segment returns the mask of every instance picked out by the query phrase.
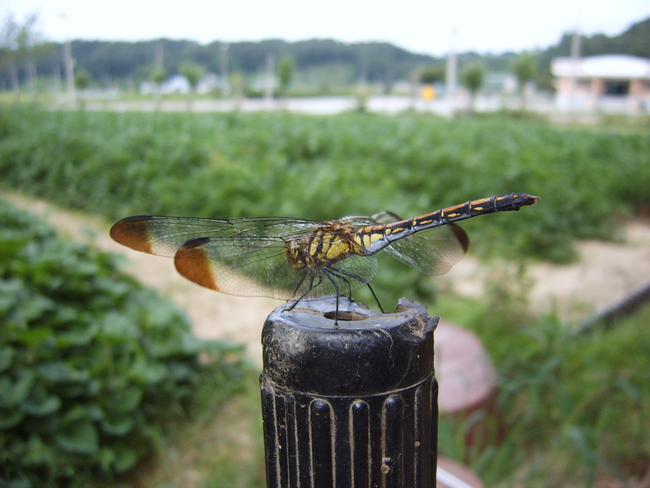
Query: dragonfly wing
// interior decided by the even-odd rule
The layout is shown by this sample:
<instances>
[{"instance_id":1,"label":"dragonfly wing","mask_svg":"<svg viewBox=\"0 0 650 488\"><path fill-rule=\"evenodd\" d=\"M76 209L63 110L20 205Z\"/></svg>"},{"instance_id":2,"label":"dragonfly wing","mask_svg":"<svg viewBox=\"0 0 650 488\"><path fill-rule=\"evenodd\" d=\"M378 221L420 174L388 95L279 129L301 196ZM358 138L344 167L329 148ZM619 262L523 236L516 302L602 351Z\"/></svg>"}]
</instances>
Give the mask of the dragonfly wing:
<instances>
[{"instance_id":1,"label":"dragonfly wing","mask_svg":"<svg viewBox=\"0 0 650 488\"><path fill-rule=\"evenodd\" d=\"M277 238L255 239L231 237L233 238L199 238L188 241L179 249L175 256L176 269L186 278L204 287L229 294L243 296L266 296L279 299L324 298L348 293L364 285L374 277L378 269L377 258L353 255L332 265L296 270L289 265L285 256L285 240Z\"/></svg>"},{"instance_id":2,"label":"dragonfly wing","mask_svg":"<svg viewBox=\"0 0 650 488\"><path fill-rule=\"evenodd\" d=\"M388 253L405 264L424 274L433 275L440 275L449 271L466 254L469 244L468 236L462 228L454 224L449 224L442 226L419 232L393 242L385 249Z\"/></svg>"},{"instance_id":3,"label":"dragonfly wing","mask_svg":"<svg viewBox=\"0 0 650 488\"><path fill-rule=\"evenodd\" d=\"M361 228L367 226L372 226L381 225L401 221L402 219L394 213L387 211L383 211L369 216L349 216L339 219L339 221L348 224Z\"/></svg>"},{"instance_id":4,"label":"dragonfly wing","mask_svg":"<svg viewBox=\"0 0 650 488\"><path fill-rule=\"evenodd\" d=\"M303 272L290 267L284 255L285 241L280 238L249 238L221 237L217 238L203 237L189 240L177 251L174 260L176 268L181 275L202 286L228 294L242 296L265 296L282 299L292 298L294 291L303 278Z\"/></svg>"},{"instance_id":5,"label":"dragonfly wing","mask_svg":"<svg viewBox=\"0 0 650 488\"><path fill-rule=\"evenodd\" d=\"M392 212L388 211L383 211L372 215L371 217L373 221L379 224L386 224L396 222L403 220L403 219Z\"/></svg>"},{"instance_id":6,"label":"dragonfly wing","mask_svg":"<svg viewBox=\"0 0 650 488\"><path fill-rule=\"evenodd\" d=\"M184 276L199 285L229 294L244 296L267 296L275 298L290 298L303 277L303 272L293 269L287 262L284 251L286 242L291 239L313 231L315 223L307 220L279 218L210 219L152 216L139 216L122 219L111 228L111 235L115 241L136 250L163 256L174 257L177 270Z\"/></svg>"},{"instance_id":7,"label":"dragonfly wing","mask_svg":"<svg viewBox=\"0 0 650 488\"><path fill-rule=\"evenodd\" d=\"M152 254L169 257L174 257L178 249L190 240L205 237L220 239L229 238L237 236L246 236L252 239L270 236L285 236L300 235L312 231L314 223L306 220L277 218L231 219L210 219L155 216L135 216L126 218L114 224L110 231L111 237L119 243L135 250ZM264 247L268 241L262 241L259 246ZM235 252L237 247L230 247Z\"/></svg>"}]
</instances>

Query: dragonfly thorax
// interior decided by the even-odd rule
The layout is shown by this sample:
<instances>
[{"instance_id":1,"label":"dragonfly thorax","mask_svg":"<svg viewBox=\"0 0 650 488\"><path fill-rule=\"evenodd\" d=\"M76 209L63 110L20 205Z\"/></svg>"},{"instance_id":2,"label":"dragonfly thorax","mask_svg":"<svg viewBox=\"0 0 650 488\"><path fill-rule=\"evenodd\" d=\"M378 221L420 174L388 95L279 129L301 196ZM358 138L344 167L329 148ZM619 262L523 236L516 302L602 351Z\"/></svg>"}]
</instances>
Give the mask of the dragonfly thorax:
<instances>
[{"instance_id":1,"label":"dragonfly thorax","mask_svg":"<svg viewBox=\"0 0 650 488\"><path fill-rule=\"evenodd\" d=\"M310 234L293 238L287 241L285 245L285 256L288 263L294 270L304 270L308 268L319 268L331 265L354 254L364 254L363 250L355 241L354 236L357 230L355 227L335 222L326 222L321 226L316 228Z\"/></svg>"}]
</instances>

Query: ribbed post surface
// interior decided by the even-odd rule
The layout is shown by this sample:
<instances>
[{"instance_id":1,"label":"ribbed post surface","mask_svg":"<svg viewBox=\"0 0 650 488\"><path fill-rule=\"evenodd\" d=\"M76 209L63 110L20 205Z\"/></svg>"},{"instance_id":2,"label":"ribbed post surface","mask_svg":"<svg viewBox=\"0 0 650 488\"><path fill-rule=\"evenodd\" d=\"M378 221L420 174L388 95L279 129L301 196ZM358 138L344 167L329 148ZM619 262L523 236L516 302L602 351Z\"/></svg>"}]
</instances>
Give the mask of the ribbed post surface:
<instances>
[{"instance_id":1,"label":"ribbed post surface","mask_svg":"<svg viewBox=\"0 0 650 488\"><path fill-rule=\"evenodd\" d=\"M433 332L439 318L431 318L423 307L407 299L400 300L396 314L380 314L341 298L341 310L353 312L349 316L364 320L342 321L339 317L339 328L323 315L334 308L334 300L305 301L289 312L280 307L269 316L263 330L264 370L261 379L268 487L333 488L407 487L435 488L437 445L437 387L433 367Z\"/></svg>"}]
</instances>

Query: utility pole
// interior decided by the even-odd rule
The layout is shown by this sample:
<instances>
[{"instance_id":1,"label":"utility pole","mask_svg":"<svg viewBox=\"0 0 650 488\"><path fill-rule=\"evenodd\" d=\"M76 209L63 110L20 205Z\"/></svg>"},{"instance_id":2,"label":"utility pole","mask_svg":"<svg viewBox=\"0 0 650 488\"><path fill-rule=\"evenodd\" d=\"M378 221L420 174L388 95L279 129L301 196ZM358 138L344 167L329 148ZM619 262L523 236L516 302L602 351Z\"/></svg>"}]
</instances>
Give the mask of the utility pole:
<instances>
[{"instance_id":1,"label":"utility pole","mask_svg":"<svg viewBox=\"0 0 650 488\"><path fill-rule=\"evenodd\" d=\"M70 108L74 108L76 104L76 98L74 82L74 61L72 56L70 36L68 30L67 15L66 13L62 13L58 16L63 19L65 27L65 40L63 53L64 57L64 67L66 84L68 95L68 100Z\"/></svg>"},{"instance_id":2,"label":"utility pole","mask_svg":"<svg viewBox=\"0 0 650 488\"><path fill-rule=\"evenodd\" d=\"M455 43L456 45L456 26L452 30L451 47L447 58L446 69L446 96L448 104L448 117L453 119L455 110L454 104L456 84L457 82L457 60Z\"/></svg>"},{"instance_id":3,"label":"utility pole","mask_svg":"<svg viewBox=\"0 0 650 488\"><path fill-rule=\"evenodd\" d=\"M220 48L221 60L222 94L227 98L230 94L229 68L229 56L228 58L229 44L227 43L222 43Z\"/></svg>"},{"instance_id":4,"label":"utility pole","mask_svg":"<svg viewBox=\"0 0 650 488\"><path fill-rule=\"evenodd\" d=\"M72 57L71 47L71 43L69 39L67 39L64 45L64 52L65 74L67 90L68 91L69 103L71 107L74 107L76 103L76 96L74 82L74 61Z\"/></svg>"},{"instance_id":5,"label":"utility pole","mask_svg":"<svg viewBox=\"0 0 650 488\"><path fill-rule=\"evenodd\" d=\"M269 107L272 102L273 97L273 93L275 82L275 58L274 54L269 54L267 57L267 70L265 88L265 100Z\"/></svg>"},{"instance_id":6,"label":"utility pole","mask_svg":"<svg viewBox=\"0 0 650 488\"><path fill-rule=\"evenodd\" d=\"M157 44L156 46L155 59L155 65L156 69L161 70L163 69L163 48L161 44Z\"/></svg>"},{"instance_id":7,"label":"utility pole","mask_svg":"<svg viewBox=\"0 0 650 488\"><path fill-rule=\"evenodd\" d=\"M55 95L56 102L59 103L61 100L61 91L62 87L61 72L61 67L58 63L53 71L53 91Z\"/></svg>"}]
</instances>

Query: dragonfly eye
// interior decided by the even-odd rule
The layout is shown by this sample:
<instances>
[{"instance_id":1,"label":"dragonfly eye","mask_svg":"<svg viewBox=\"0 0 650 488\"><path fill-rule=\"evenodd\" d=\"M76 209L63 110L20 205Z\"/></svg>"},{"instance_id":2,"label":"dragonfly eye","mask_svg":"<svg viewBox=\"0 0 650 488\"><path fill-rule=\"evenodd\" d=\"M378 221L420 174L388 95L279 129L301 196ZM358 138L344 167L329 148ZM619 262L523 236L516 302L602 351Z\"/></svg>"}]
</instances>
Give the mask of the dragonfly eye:
<instances>
[{"instance_id":1,"label":"dragonfly eye","mask_svg":"<svg viewBox=\"0 0 650 488\"><path fill-rule=\"evenodd\" d=\"M299 239L294 238L289 240L285 245L285 256L288 263L292 268L299 271L308 268L307 258L306 260L307 254L303 251L301 243Z\"/></svg>"}]
</instances>

